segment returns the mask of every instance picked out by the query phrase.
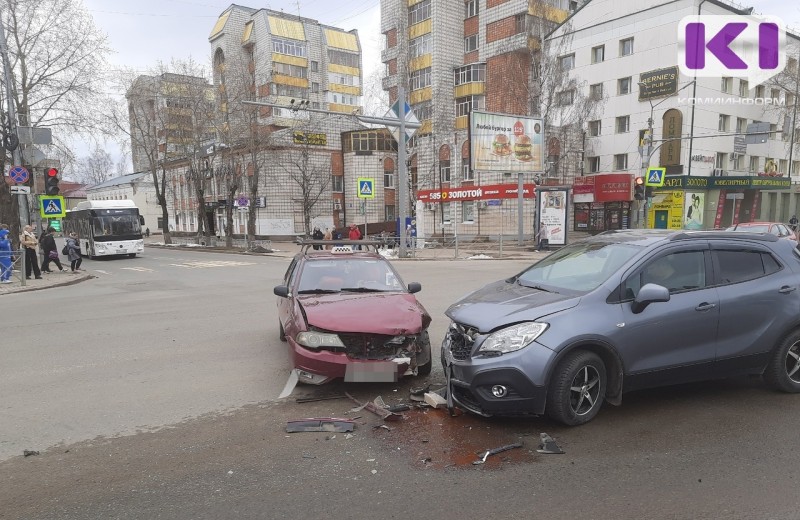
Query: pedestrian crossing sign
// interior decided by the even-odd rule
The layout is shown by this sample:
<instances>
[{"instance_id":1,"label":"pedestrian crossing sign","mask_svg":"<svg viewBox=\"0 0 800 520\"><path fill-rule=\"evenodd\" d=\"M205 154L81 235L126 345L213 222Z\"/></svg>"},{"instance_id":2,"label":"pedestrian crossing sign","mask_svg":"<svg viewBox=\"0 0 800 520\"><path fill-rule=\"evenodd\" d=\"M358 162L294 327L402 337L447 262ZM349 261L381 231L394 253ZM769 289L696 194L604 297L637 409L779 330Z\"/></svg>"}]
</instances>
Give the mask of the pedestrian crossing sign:
<instances>
[{"instance_id":1,"label":"pedestrian crossing sign","mask_svg":"<svg viewBox=\"0 0 800 520\"><path fill-rule=\"evenodd\" d=\"M46 196L42 195L40 198L40 214L42 218L61 218L65 217L65 208L63 196Z\"/></svg>"},{"instance_id":2,"label":"pedestrian crossing sign","mask_svg":"<svg viewBox=\"0 0 800 520\"><path fill-rule=\"evenodd\" d=\"M375 197L374 188L374 178L358 178L358 186L357 197L364 199L371 199Z\"/></svg>"},{"instance_id":3,"label":"pedestrian crossing sign","mask_svg":"<svg viewBox=\"0 0 800 520\"><path fill-rule=\"evenodd\" d=\"M662 187L664 183L665 177L666 168L658 167L650 167L647 171L645 179L645 186Z\"/></svg>"}]
</instances>

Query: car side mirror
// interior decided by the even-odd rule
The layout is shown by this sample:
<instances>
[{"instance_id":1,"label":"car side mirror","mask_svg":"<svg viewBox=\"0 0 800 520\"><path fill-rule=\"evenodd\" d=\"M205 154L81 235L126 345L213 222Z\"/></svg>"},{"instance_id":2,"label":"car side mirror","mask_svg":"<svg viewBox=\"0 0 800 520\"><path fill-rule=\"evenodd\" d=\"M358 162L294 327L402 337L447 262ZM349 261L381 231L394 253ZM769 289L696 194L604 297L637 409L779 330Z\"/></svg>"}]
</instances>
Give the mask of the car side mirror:
<instances>
[{"instance_id":1,"label":"car side mirror","mask_svg":"<svg viewBox=\"0 0 800 520\"><path fill-rule=\"evenodd\" d=\"M275 295L283 298L287 298L289 295L289 290L288 286L284 285L277 285L279 286L275 286L273 291Z\"/></svg>"},{"instance_id":2,"label":"car side mirror","mask_svg":"<svg viewBox=\"0 0 800 520\"><path fill-rule=\"evenodd\" d=\"M657 302L665 302L670 300L670 294L668 288L652 283L648 283L642 287L633 302L631 309L634 314L641 313L649 304Z\"/></svg>"},{"instance_id":3,"label":"car side mirror","mask_svg":"<svg viewBox=\"0 0 800 520\"><path fill-rule=\"evenodd\" d=\"M417 282L410 282L408 285L408 292L412 294L416 293L421 291L422 288L421 283Z\"/></svg>"}]
</instances>

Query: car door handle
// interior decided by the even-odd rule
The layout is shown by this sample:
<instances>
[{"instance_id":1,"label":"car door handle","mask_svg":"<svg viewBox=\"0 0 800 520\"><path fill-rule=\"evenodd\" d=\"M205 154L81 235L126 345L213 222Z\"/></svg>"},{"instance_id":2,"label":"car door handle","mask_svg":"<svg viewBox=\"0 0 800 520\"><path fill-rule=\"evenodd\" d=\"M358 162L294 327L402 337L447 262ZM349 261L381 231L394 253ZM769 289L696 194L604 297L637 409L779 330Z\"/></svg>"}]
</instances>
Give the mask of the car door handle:
<instances>
[{"instance_id":1,"label":"car door handle","mask_svg":"<svg viewBox=\"0 0 800 520\"><path fill-rule=\"evenodd\" d=\"M779 289L779 291L780 293L785 294L795 291L797 288L798 287L784 286Z\"/></svg>"},{"instance_id":2,"label":"car door handle","mask_svg":"<svg viewBox=\"0 0 800 520\"><path fill-rule=\"evenodd\" d=\"M716 304L704 302L695 307L695 310L700 311L706 311L712 309L716 307Z\"/></svg>"}]
</instances>

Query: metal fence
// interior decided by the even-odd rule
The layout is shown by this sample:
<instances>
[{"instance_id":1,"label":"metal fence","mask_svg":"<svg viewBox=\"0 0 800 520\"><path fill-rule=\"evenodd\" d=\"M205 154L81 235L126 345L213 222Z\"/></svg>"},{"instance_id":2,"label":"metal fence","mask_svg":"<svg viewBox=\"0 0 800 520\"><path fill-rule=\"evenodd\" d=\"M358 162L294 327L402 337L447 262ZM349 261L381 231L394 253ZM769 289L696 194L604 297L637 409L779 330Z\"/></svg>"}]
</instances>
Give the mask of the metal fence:
<instances>
[{"instance_id":1,"label":"metal fence","mask_svg":"<svg viewBox=\"0 0 800 520\"><path fill-rule=\"evenodd\" d=\"M524 239L522 247L518 243L517 238L499 234L495 235L478 237L472 236L450 236L440 237L412 238L406 243L408 256L420 258L469 258L483 255L495 258L502 258L520 250L529 250L534 242L529 238ZM383 238L376 236L370 238L376 240L384 240L388 249L393 250L399 250L399 237L389 237Z\"/></svg>"},{"instance_id":2,"label":"metal fence","mask_svg":"<svg viewBox=\"0 0 800 520\"><path fill-rule=\"evenodd\" d=\"M212 236L207 238L204 236L176 237L171 237L172 244L177 245L209 247L226 247L227 242L225 238L220 238ZM231 247L248 251L261 249L270 250L272 247L271 240L258 240L250 241L240 238L233 238Z\"/></svg>"},{"instance_id":3,"label":"metal fence","mask_svg":"<svg viewBox=\"0 0 800 520\"><path fill-rule=\"evenodd\" d=\"M8 279L13 281L18 278L22 286L26 285L25 268L25 251L24 250L12 250L9 254L11 255L12 259L11 265L9 269L11 270L10 276ZM0 270L5 268L0 264Z\"/></svg>"}]
</instances>

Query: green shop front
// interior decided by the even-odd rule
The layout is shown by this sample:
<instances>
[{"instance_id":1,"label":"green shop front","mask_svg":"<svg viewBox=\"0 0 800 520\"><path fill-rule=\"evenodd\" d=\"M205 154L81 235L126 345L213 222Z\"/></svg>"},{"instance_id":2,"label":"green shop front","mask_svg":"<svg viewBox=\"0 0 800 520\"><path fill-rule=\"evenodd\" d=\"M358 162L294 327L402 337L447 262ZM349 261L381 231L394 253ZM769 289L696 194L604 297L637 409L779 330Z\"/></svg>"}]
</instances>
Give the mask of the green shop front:
<instances>
[{"instance_id":1,"label":"green shop front","mask_svg":"<svg viewBox=\"0 0 800 520\"><path fill-rule=\"evenodd\" d=\"M739 223L758 220L762 191L771 190L791 190L791 180L787 178L757 176L711 177L667 176L663 186L655 189L647 213L648 227L658 229L714 229L723 228Z\"/></svg>"}]
</instances>

